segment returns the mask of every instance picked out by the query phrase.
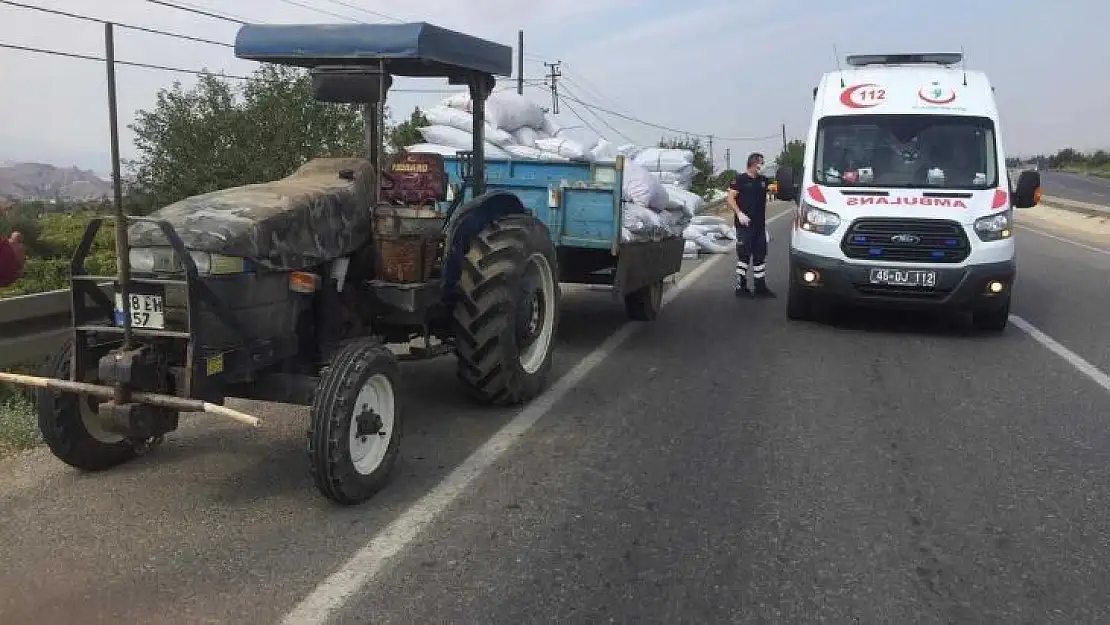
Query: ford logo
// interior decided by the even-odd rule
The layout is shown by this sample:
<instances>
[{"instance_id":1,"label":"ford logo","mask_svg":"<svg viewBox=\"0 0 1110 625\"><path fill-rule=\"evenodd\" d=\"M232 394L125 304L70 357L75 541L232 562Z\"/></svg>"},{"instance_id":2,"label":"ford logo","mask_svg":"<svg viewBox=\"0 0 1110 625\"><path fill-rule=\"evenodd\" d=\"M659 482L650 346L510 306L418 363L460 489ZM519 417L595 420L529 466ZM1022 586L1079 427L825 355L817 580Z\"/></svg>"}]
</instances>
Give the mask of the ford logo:
<instances>
[{"instance_id":1,"label":"ford logo","mask_svg":"<svg viewBox=\"0 0 1110 625\"><path fill-rule=\"evenodd\" d=\"M921 242L921 238L917 235L901 233L891 236L891 241L895 243L908 244L916 244Z\"/></svg>"}]
</instances>

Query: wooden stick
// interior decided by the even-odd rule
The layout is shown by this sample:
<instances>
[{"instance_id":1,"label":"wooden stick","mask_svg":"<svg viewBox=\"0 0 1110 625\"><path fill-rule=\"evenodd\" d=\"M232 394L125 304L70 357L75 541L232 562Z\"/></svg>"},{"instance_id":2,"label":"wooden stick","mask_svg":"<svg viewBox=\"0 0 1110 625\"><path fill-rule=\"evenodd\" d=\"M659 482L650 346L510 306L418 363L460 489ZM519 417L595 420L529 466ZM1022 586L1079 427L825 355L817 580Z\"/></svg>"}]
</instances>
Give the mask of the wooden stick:
<instances>
[{"instance_id":1,"label":"wooden stick","mask_svg":"<svg viewBox=\"0 0 1110 625\"><path fill-rule=\"evenodd\" d=\"M202 412L226 418L254 427L259 427L262 422L259 418L227 407L202 401L155 393L135 392L131 395L134 401L185 412ZM14 373L0 372L0 381L27 386L90 395L109 400L114 396L114 387L52 378L40 377Z\"/></svg>"}]
</instances>

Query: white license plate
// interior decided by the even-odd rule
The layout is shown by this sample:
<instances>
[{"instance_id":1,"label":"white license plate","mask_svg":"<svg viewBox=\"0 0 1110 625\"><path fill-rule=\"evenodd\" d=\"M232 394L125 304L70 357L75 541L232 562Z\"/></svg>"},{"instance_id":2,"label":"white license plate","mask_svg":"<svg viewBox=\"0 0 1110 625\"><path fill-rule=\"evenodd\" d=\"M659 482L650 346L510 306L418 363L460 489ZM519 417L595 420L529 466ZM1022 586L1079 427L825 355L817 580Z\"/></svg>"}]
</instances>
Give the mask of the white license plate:
<instances>
[{"instance_id":1,"label":"white license plate","mask_svg":"<svg viewBox=\"0 0 1110 625\"><path fill-rule=\"evenodd\" d=\"M870 272L870 283L891 286L898 286L928 288L936 287L937 272L930 270L884 268L872 268Z\"/></svg>"},{"instance_id":2,"label":"white license plate","mask_svg":"<svg viewBox=\"0 0 1110 625\"><path fill-rule=\"evenodd\" d=\"M129 296L130 302L129 311L132 327L155 329L164 329L165 325L164 318L163 298L157 295L141 294L132 294ZM117 316L121 314L124 309L121 296L116 293L115 302ZM122 319L118 318L116 322L122 325Z\"/></svg>"}]
</instances>

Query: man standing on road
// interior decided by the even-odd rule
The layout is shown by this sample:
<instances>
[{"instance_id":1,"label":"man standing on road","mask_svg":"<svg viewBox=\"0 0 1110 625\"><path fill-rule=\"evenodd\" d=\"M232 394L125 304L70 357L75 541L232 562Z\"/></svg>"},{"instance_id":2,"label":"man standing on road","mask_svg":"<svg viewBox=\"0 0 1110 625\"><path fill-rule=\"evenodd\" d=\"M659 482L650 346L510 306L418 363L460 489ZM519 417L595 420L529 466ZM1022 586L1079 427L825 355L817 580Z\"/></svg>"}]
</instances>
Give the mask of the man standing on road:
<instances>
[{"instance_id":1,"label":"man standing on road","mask_svg":"<svg viewBox=\"0 0 1110 625\"><path fill-rule=\"evenodd\" d=\"M747 283L749 272L754 281L754 292L757 297L776 297L765 283L767 243L766 220L767 191L769 179L760 173L764 164L764 157L758 153L753 153L747 158L747 170L737 174L735 182L729 187L726 203L734 211L737 236L736 250L738 258L735 274L735 293L738 297L751 295Z\"/></svg>"},{"instance_id":2,"label":"man standing on road","mask_svg":"<svg viewBox=\"0 0 1110 625\"><path fill-rule=\"evenodd\" d=\"M19 232L13 232L7 240L0 236L0 287L6 287L11 285L20 277L25 261L25 254L23 249L21 236Z\"/></svg>"}]
</instances>

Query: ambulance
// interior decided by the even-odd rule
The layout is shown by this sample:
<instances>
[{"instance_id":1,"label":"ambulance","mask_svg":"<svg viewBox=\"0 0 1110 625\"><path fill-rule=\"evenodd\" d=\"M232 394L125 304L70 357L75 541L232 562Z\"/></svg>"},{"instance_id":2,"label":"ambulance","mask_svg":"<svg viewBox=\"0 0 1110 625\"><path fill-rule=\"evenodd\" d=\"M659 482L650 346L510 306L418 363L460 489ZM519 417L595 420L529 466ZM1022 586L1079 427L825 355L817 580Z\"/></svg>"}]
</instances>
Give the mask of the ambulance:
<instances>
[{"instance_id":1,"label":"ambulance","mask_svg":"<svg viewBox=\"0 0 1110 625\"><path fill-rule=\"evenodd\" d=\"M1000 333L1007 326L1015 277L1014 210L1036 206L1041 196L1038 173L1026 170L1012 186L1006 164L994 91L985 73L964 69L962 53L849 55L844 68L825 74L814 92L813 118L807 137L804 165L800 175L783 167L776 174L779 199L797 202L791 235L787 313L791 320L813 319L831 303L968 313L976 329Z\"/></svg>"}]
</instances>

